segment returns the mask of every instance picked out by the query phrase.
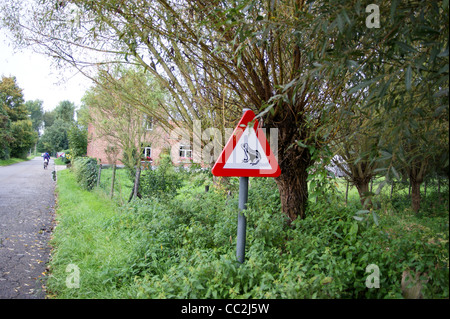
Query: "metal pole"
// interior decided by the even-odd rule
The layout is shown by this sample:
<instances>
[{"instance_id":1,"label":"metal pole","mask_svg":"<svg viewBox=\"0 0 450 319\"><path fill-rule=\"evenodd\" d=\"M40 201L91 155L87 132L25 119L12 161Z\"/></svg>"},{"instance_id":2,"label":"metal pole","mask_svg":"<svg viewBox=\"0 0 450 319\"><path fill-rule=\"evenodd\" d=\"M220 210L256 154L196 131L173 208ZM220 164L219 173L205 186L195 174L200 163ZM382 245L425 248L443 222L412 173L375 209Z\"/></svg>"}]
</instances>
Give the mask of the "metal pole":
<instances>
[{"instance_id":1,"label":"metal pole","mask_svg":"<svg viewBox=\"0 0 450 319\"><path fill-rule=\"evenodd\" d=\"M248 199L248 185L249 177L240 177L239 188L239 206L237 230L237 241L236 254L237 260L241 263L243 263L245 259L245 254L246 232L246 218L243 212L246 206ZM243 115L248 109L248 108L243 108Z\"/></svg>"},{"instance_id":2,"label":"metal pole","mask_svg":"<svg viewBox=\"0 0 450 319\"><path fill-rule=\"evenodd\" d=\"M241 263L243 263L245 258L245 253L246 231L246 218L243 212L246 206L248 199L248 183L249 177L240 177L239 190L239 210L238 214L237 237L237 245L236 254L237 260Z\"/></svg>"}]
</instances>

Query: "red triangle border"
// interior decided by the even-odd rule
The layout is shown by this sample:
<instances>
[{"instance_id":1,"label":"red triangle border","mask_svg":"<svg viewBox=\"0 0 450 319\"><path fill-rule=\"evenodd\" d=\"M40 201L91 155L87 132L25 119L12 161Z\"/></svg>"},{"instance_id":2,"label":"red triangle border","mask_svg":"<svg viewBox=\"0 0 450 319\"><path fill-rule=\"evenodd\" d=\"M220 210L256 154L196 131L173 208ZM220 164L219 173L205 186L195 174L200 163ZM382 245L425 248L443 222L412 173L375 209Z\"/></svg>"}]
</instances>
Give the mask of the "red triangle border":
<instances>
[{"instance_id":1,"label":"red triangle border","mask_svg":"<svg viewBox=\"0 0 450 319\"><path fill-rule=\"evenodd\" d=\"M221 153L212 169L212 174L216 176L225 176L248 177L278 177L281 173L281 171L277 161L272 151L265 135L262 129L258 127L259 122L255 119L255 115L253 111L247 110L244 114L233 132L233 133ZM270 170L264 169L245 169L229 168L225 169L224 166L236 146L238 141L248 125L247 124L255 120L253 127L256 133L258 139L269 161L271 168Z\"/></svg>"}]
</instances>

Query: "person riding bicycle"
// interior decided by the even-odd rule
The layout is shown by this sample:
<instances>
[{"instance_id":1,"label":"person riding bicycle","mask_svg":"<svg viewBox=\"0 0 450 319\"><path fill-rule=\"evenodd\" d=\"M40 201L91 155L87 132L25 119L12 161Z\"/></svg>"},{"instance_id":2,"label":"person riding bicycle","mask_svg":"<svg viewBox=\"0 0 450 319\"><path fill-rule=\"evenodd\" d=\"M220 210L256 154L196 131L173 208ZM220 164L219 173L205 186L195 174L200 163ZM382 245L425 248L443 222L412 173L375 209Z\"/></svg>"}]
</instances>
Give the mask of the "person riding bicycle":
<instances>
[{"instance_id":1,"label":"person riding bicycle","mask_svg":"<svg viewBox=\"0 0 450 319\"><path fill-rule=\"evenodd\" d=\"M50 156L48 152L46 152L43 157L44 159L44 163L45 161L47 165L48 165L50 158Z\"/></svg>"}]
</instances>

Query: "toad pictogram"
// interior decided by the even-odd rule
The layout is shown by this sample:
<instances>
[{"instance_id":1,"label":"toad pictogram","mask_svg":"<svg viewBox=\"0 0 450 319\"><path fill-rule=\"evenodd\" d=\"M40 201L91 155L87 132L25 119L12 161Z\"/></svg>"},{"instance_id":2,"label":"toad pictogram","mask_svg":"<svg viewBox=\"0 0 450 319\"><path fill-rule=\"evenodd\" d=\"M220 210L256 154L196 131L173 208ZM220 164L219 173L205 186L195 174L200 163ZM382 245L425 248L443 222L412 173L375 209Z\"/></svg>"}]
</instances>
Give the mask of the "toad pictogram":
<instances>
[{"instance_id":1,"label":"toad pictogram","mask_svg":"<svg viewBox=\"0 0 450 319\"><path fill-rule=\"evenodd\" d=\"M247 142L240 145L243 149L245 153L245 158L243 161L244 163L248 163L250 159L250 164L253 165L259 164L258 163L261 158L261 156L258 150L254 150L249 147Z\"/></svg>"}]
</instances>

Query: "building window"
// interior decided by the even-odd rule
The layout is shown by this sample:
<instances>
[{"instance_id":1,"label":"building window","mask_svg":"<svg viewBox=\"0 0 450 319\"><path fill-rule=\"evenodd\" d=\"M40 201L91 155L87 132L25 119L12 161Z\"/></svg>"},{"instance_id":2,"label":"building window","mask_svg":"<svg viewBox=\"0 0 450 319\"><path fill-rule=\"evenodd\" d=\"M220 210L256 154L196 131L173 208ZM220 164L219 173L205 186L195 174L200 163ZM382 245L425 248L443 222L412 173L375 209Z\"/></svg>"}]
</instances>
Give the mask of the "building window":
<instances>
[{"instance_id":1,"label":"building window","mask_svg":"<svg viewBox=\"0 0 450 319\"><path fill-rule=\"evenodd\" d=\"M185 145L181 144L179 149L179 153L180 159L192 159L192 153L191 146L189 145Z\"/></svg>"},{"instance_id":2,"label":"building window","mask_svg":"<svg viewBox=\"0 0 450 319\"><path fill-rule=\"evenodd\" d=\"M143 152L142 156L143 160L148 161L152 161L151 154L151 147L149 146L150 147L145 147L143 148Z\"/></svg>"},{"instance_id":3,"label":"building window","mask_svg":"<svg viewBox=\"0 0 450 319\"><path fill-rule=\"evenodd\" d=\"M151 117L145 114L144 117L144 126L146 130L153 130L153 117Z\"/></svg>"}]
</instances>

